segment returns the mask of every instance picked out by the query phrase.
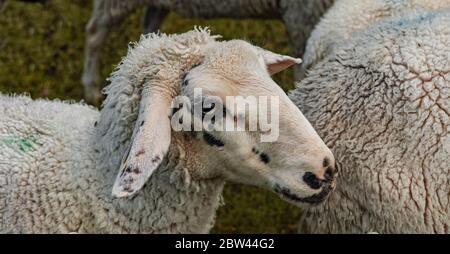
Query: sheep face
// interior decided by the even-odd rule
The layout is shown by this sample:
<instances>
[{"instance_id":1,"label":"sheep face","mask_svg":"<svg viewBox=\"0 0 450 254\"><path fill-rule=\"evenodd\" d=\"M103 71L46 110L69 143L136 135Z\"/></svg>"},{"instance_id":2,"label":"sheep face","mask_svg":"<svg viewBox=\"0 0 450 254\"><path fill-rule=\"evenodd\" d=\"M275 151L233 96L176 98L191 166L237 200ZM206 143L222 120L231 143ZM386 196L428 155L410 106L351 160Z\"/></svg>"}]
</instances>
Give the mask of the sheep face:
<instances>
[{"instance_id":1,"label":"sheep face","mask_svg":"<svg viewBox=\"0 0 450 254\"><path fill-rule=\"evenodd\" d=\"M209 49L203 61L186 73L180 84L182 98L189 100L181 108L177 107L172 118L172 127L180 122L185 131L194 131L196 135L196 159L208 165L205 170L212 171L201 175L217 174L231 181L262 187L274 191L284 199L298 205L307 203L313 204L322 202L335 186L335 162L332 154L300 111L288 98L279 86L269 76L301 61L290 57L279 55L254 46L244 41L219 42Z\"/></svg>"},{"instance_id":2,"label":"sheep face","mask_svg":"<svg viewBox=\"0 0 450 254\"><path fill-rule=\"evenodd\" d=\"M254 46L244 41L235 40L224 42L213 42L202 48L205 56L199 64L189 70L180 79L178 96L170 95L162 90L149 87L142 91L138 117L136 121L130 149L126 156L113 188L113 196L122 197L133 195L142 188L150 176L159 166L165 157L170 157L170 150L182 145L185 167L190 169L192 177L200 180L220 177L227 180L261 187L274 191L282 198L295 204L319 203L326 198L335 185L335 162L332 154L300 111L289 99L279 86L271 79L271 75L301 62L301 60L277 54Z\"/></svg>"}]
</instances>

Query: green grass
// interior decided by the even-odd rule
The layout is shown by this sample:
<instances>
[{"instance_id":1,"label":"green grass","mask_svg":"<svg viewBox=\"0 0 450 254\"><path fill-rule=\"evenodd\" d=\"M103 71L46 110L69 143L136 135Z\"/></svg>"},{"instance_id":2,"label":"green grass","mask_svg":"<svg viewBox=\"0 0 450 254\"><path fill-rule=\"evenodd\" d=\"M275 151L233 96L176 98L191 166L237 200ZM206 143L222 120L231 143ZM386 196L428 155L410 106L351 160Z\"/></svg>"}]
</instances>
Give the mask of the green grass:
<instances>
[{"instance_id":1,"label":"green grass","mask_svg":"<svg viewBox=\"0 0 450 254\"><path fill-rule=\"evenodd\" d=\"M0 93L29 93L33 98L44 97L80 100L83 96L80 81L83 65L84 27L90 16L91 10L91 0L51 0L47 5L21 3L11 0L7 0L0 16ZM229 184L225 187L224 196L226 205L220 208L217 215L216 225L212 232L219 233L289 233L296 232L296 224L300 215L299 209L282 201L272 193L256 188L233 184ZM167 33L177 33L189 30L195 25L210 27L213 33L220 34L226 39L238 38L247 40L259 46L281 53L288 53L287 35L283 25L280 21L214 19L212 20L186 19L171 13L160 30ZM126 53L129 41L137 41L142 30L140 19L143 11L139 10L132 15L117 29L112 32L102 50L101 65L101 74L104 80ZM293 87L293 75L291 70L279 74L274 78L285 90Z\"/></svg>"}]
</instances>

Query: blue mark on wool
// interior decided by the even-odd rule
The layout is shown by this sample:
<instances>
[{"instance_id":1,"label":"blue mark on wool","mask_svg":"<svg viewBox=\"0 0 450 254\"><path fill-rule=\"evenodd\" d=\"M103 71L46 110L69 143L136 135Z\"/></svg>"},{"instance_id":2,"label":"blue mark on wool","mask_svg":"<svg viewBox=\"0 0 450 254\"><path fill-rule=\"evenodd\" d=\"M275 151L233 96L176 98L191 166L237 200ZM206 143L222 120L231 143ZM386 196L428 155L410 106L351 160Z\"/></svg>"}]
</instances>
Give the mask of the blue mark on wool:
<instances>
[{"instance_id":1,"label":"blue mark on wool","mask_svg":"<svg viewBox=\"0 0 450 254\"><path fill-rule=\"evenodd\" d=\"M42 145L38 143L38 136L34 134L32 134L25 137L21 137L9 135L6 135L3 137L0 136L0 141L8 147L19 153L26 153L37 150L37 146L38 146Z\"/></svg>"}]
</instances>

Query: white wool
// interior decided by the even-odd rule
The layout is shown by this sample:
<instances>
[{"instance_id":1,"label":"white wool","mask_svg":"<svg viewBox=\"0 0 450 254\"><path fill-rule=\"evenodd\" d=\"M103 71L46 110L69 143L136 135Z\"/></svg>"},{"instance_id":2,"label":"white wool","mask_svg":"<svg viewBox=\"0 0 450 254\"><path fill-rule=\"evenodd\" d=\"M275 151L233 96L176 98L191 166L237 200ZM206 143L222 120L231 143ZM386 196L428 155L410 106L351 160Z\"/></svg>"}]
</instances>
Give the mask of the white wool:
<instances>
[{"instance_id":1,"label":"white wool","mask_svg":"<svg viewBox=\"0 0 450 254\"><path fill-rule=\"evenodd\" d=\"M177 158L183 146L175 143L156 174L151 177L141 194L129 199L113 199L111 195L112 185L125 149L128 145L137 114L137 108L140 98L138 91L142 88L144 76L151 76L158 85L166 85L167 93L175 93L182 73L200 60L202 56L199 47L214 41L215 37L209 35L209 31L198 29L184 34L169 36L161 34L142 37L141 41L133 46L111 78L111 85L105 90L108 96L100 113L95 109L86 105L44 100L33 100L25 96L0 96L0 233L66 233L70 232L89 233L207 233L213 225L215 212L221 201L221 193L224 183L224 179L212 179L199 182L189 177L189 171L176 165L185 163Z\"/></svg>"},{"instance_id":2,"label":"white wool","mask_svg":"<svg viewBox=\"0 0 450 254\"><path fill-rule=\"evenodd\" d=\"M29 233L66 232L91 233L207 233L213 225L216 208L222 203L221 192L226 180L253 185L276 192L281 198L298 205L323 202L336 185L334 156L298 109L269 75L284 70L301 60L267 51L242 40L216 42L208 30L196 29L187 33L176 35L153 34L142 37L129 51L110 78L111 83L105 90L107 97L100 112L85 105L31 99L23 96L15 97L0 96L0 130L1 138L0 191L0 231L6 233L25 232ZM228 132L220 131L178 132L171 129L170 122L173 112L169 106L176 95L189 95L197 88L203 88L208 95L265 95L278 96L280 114L279 139L273 142L261 142L256 137L262 131ZM229 111L229 105L220 105L229 119L234 119L237 113Z\"/></svg>"},{"instance_id":3,"label":"white wool","mask_svg":"<svg viewBox=\"0 0 450 254\"><path fill-rule=\"evenodd\" d=\"M450 219L450 60L450 1L423 1L381 0L371 1L341 0L327 13L311 37L304 60L309 73L289 96L300 108L333 151L341 165L340 178L337 189L323 206L313 208L306 212L301 230L306 232L361 233L375 231L379 233L450 233Z\"/></svg>"}]
</instances>

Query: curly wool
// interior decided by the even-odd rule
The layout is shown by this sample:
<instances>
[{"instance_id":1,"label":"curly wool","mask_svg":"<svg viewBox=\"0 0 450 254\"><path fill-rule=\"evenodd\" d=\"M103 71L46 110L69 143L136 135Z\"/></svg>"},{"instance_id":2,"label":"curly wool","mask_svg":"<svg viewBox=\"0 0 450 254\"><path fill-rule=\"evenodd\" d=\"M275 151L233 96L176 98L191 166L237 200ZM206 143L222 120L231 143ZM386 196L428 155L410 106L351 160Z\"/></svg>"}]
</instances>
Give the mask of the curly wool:
<instances>
[{"instance_id":1,"label":"curly wool","mask_svg":"<svg viewBox=\"0 0 450 254\"><path fill-rule=\"evenodd\" d=\"M184 144L178 134L174 134L169 152L159 168L139 194L131 199L113 199L110 193L121 161L129 144L137 113L142 86L150 86L154 89L162 89L167 93L177 93L181 75L204 57L202 50L216 40L207 30L195 30L184 34L171 36L154 34L142 37L140 42L134 45L110 79L111 83L106 90L107 98L100 113L87 105L43 100L32 100L25 96L11 97L0 95L0 219L0 233L65 233L69 232L90 233L207 233L213 225L216 208L220 205L221 193L224 183L222 179L197 180L192 174L194 164L186 153L189 144Z\"/></svg>"},{"instance_id":2,"label":"curly wool","mask_svg":"<svg viewBox=\"0 0 450 254\"><path fill-rule=\"evenodd\" d=\"M328 55L333 53L334 48L347 41L355 32L366 29L369 26L393 17L400 17L412 13L432 11L448 7L450 2L449 0L338 0L333 6L323 17L319 24L318 23L307 42L305 53L303 57L303 63L300 68L300 77L304 76L305 72ZM347 7L352 6L352 8Z\"/></svg>"},{"instance_id":3,"label":"curly wool","mask_svg":"<svg viewBox=\"0 0 450 254\"><path fill-rule=\"evenodd\" d=\"M450 122L450 46L450 11L446 9L439 11L429 11L419 8L364 24L360 30L342 34L335 40L323 40L324 47L315 48L306 55L315 56L309 63L317 62L311 68L308 75L289 96L297 104L329 146L342 166L338 187L324 205L310 209L304 216L300 230L304 232L325 233L365 233L373 231L381 233L449 233L450 219L450 134L449 130ZM337 23L355 19L350 15L346 20L334 19L345 14L339 7L330 10L322 23ZM380 1L369 1L374 6L384 2L387 10L391 10L388 4L408 1ZM369 12L366 17L380 17ZM317 29L325 29L325 26L319 25ZM342 1L342 4L356 1ZM328 34L322 30L316 33ZM444 6L441 0L440 7Z\"/></svg>"}]
</instances>

